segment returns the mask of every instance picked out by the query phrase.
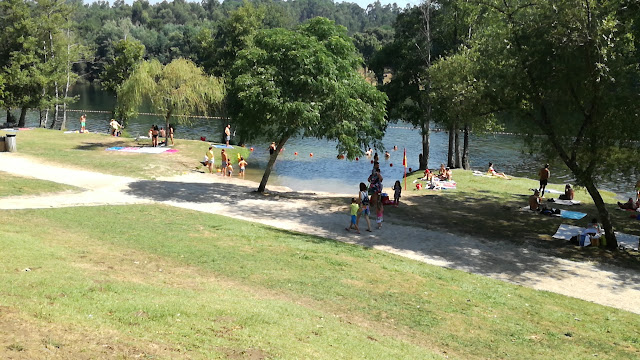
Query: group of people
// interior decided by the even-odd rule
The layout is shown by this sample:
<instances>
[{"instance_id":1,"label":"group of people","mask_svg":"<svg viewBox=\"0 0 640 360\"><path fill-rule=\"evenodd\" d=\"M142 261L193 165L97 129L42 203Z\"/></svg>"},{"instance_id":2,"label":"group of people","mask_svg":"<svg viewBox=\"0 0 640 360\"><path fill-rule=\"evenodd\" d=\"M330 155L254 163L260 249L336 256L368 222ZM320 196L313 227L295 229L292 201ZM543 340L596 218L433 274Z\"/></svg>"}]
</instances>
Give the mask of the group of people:
<instances>
[{"instance_id":1,"label":"group of people","mask_svg":"<svg viewBox=\"0 0 640 360\"><path fill-rule=\"evenodd\" d=\"M167 139L171 141L171 145L174 146L174 127L170 124L168 128L168 133L163 127L159 127L155 124L151 126L148 132L149 139L151 138L153 147L158 147L160 144L167 145ZM159 138L165 138L165 142L159 143Z\"/></svg>"},{"instance_id":2,"label":"group of people","mask_svg":"<svg viewBox=\"0 0 640 360\"><path fill-rule=\"evenodd\" d=\"M232 163L224 148L221 151L221 161L220 172L222 176L227 176L232 177L234 169ZM204 161L201 163L209 168L209 173L214 173L215 161L213 150L214 146L209 146L209 148L205 155ZM238 154L238 160L239 174L244 180L246 166L248 165L244 158Z\"/></svg>"},{"instance_id":3,"label":"group of people","mask_svg":"<svg viewBox=\"0 0 640 360\"><path fill-rule=\"evenodd\" d=\"M378 230L382 227L384 213L384 204L382 200L383 180L380 170L379 162L375 159L372 171L368 178L369 186L362 181L359 185L359 192L357 197L352 198L349 210L350 212L350 225L344 229L348 231L354 229L358 234L360 233L359 222L363 216L367 224L366 231L371 232L371 223L369 217L372 211L376 216L376 222ZM400 181L396 181L392 189L394 192L394 206L398 206L400 200L402 188Z\"/></svg>"},{"instance_id":4,"label":"group of people","mask_svg":"<svg viewBox=\"0 0 640 360\"><path fill-rule=\"evenodd\" d=\"M436 174L429 169L425 169L424 174L421 180L429 181L431 182L435 180L446 181L453 181L453 173L451 169L443 164L441 164L437 174Z\"/></svg>"}]
</instances>

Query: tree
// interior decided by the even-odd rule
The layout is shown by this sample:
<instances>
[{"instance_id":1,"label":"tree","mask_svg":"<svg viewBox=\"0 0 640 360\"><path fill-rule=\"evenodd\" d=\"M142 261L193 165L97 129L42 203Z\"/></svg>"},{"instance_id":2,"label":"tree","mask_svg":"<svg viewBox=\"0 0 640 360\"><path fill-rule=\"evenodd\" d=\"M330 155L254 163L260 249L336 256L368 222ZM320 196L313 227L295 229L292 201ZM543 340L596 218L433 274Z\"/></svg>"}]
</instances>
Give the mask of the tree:
<instances>
[{"instance_id":1,"label":"tree","mask_svg":"<svg viewBox=\"0 0 640 360\"><path fill-rule=\"evenodd\" d=\"M272 29L259 31L253 39L252 46L239 52L232 70L233 81L230 89L231 111L241 136L249 140L259 138L276 139L277 148L269 161L258 190L264 192L271 171L279 153L289 138L297 135L338 140L337 150L350 158L360 155L365 147L372 143L379 143L386 125L385 116L386 96L369 84L358 72L362 61L345 29L324 18L314 18L294 30Z\"/></svg>"},{"instance_id":2,"label":"tree","mask_svg":"<svg viewBox=\"0 0 640 360\"><path fill-rule=\"evenodd\" d=\"M114 47L114 51L115 55L112 63L105 64L104 71L101 75L101 84L103 88L117 95L122 85L139 66L143 59L145 48L139 41L123 39L117 42ZM123 127L126 127L130 113L124 108L116 107L114 114Z\"/></svg>"},{"instance_id":3,"label":"tree","mask_svg":"<svg viewBox=\"0 0 640 360\"><path fill-rule=\"evenodd\" d=\"M427 0L419 6L414 7L399 15L394 25L395 35L393 43L386 47L376 59L374 67L378 73L386 68L391 70L392 80L382 88L388 95L390 100L389 109L392 118L402 119L412 124L419 129L421 135L422 153L419 159L420 170L428 167L430 140L430 124L432 120L432 105L429 96L431 85L428 71L431 65L433 44L431 27L432 23L431 17L433 8L431 0Z\"/></svg>"},{"instance_id":4,"label":"tree","mask_svg":"<svg viewBox=\"0 0 640 360\"><path fill-rule=\"evenodd\" d=\"M212 106L219 104L224 96L224 84L222 80L205 74L202 70L189 60L177 59L166 65L162 65L156 60L143 62L121 86L118 92L118 107L134 115L146 99L155 113L162 113L168 130L172 116L176 118L181 123L187 122L190 115L206 114Z\"/></svg>"},{"instance_id":5,"label":"tree","mask_svg":"<svg viewBox=\"0 0 640 360\"><path fill-rule=\"evenodd\" d=\"M512 117L528 132L544 135L530 139L534 151L561 159L575 176L577 183L585 187L593 199L606 234L608 248L616 248L617 244L610 216L596 185L600 179L631 173L640 173L638 158L640 130L637 125L640 119L638 48L634 44L637 26L638 3L633 1L568 0L561 2L546 2L482 0L473 2L488 15L482 27L475 35L473 43L482 60L483 68L476 75L490 86L492 95L486 98L509 110Z\"/></svg>"}]
</instances>

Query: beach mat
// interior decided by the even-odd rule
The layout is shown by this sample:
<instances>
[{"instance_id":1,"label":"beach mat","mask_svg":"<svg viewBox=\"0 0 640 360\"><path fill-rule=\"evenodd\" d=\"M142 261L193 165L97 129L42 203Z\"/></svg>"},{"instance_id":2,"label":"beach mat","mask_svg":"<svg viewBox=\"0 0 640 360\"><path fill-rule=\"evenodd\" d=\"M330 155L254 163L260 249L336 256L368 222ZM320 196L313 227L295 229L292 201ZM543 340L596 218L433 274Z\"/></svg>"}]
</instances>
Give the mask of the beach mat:
<instances>
[{"instance_id":1,"label":"beach mat","mask_svg":"<svg viewBox=\"0 0 640 360\"><path fill-rule=\"evenodd\" d=\"M587 214L585 213L573 211L563 210L561 210L560 216L563 218L577 220L584 218Z\"/></svg>"},{"instance_id":2,"label":"beach mat","mask_svg":"<svg viewBox=\"0 0 640 360\"><path fill-rule=\"evenodd\" d=\"M111 147L106 149L106 151L119 151L123 152L144 153L150 154L169 153L174 153L178 151L177 149L162 147Z\"/></svg>"},{"instance_id":3,"label":"beach mat","mask_svg":"<svg viewBox=\"0 0 640 360\"><path fill-rule=\"evenodd\" d=\"M222 144L218 144L216 145L212 144L210 145L214 147L215 148L220 148L233 149L233 146L229 145L229 146Z\"/></svg>"},{"instance_id":4,"label":"beach mat","mask_svg":"<svg viewBox=\"0 0 640 360\"><path fill-rule=\"evenodd\" d=\"M556 232L552 237L557 239L570 240L574 236L580 235L585 229L585 228L577 226L565 224L561 224ZM629 249L638 250L639 240L640 242L640 237L619 232L615 232L617 241L618 241L618 246Z\"/></svg>"},{"instance_id":5,"label":"beach mat","mask_svg":"<svg viewBox=\"0 0 640 360\"><path fill-rule=\"evenodd\" d=\"M580 205L581 203L581 201L573 200L568 200L554 199L554 201L549 201L555 204L565 205L569 206L574 205Z\"/></svg>"}]
</instances>

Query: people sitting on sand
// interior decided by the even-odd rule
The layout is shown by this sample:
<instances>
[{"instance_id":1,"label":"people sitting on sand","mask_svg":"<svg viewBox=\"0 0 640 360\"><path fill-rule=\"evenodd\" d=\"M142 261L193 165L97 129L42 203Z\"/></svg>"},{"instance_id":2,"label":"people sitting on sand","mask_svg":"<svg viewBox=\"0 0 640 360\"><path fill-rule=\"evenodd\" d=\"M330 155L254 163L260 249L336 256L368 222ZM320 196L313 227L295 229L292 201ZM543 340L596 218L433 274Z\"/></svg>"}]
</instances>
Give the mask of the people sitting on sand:
<instances>
[{"instance_id":1,"label":"people sitting on sand","mask_svg":"<svg viewBox=\"0 0 640 360\"><path fill-rule=\"evenodd\" d=\"M627 210L638 210L638 209L640 206L640 201L636 202L634 202L632 198L629 198L627 202L625 203L618 202L617 205L618 203L619 208Z\"/></svg>"},{"instance_id":2,"label":"people sitting on sand","mask_svg":"<svg viewBox=\"0 0 640 360\"><path fill-rule=\"evenodd\" d=\"M574 198L574 191L570 184L566 184L565 188L565 192L558 197L558 199L563 200L573 200Z\"/></svg>"},{"instance_id":3,"label":"people sitting on sand","mask_svg":"<svg viewBox=\"0 0 640 360\"><path fill-rule=\"evenodd\" d=\"M511 178L506 175L505 173L496 171L493 167L493 163L491 162L490 161L489 166L488 173L493 176L499 177L510 180Z\"/></svg>"},{"instance_id":4,"label":"people sitting on sand","mask_svg":"<svg viewBox=\"0 0 640 360\"><path fill-rule=\"evenodd\" d=\"M438 173L437 177L440 178L446 174L446 168L444 164L442 162L441 164Z\"/></svg>"},{"instance_id":5,"label":"people sitting on sand","mask_svg":"<svg viewBox=\"0 0 640 360\"><path fill-rule=\"evenodd\" d=\"M586 229L582 231L581 236L580 242L580 246L587 246L592 245L597 247L600 245L600 241L599 241L603 231L596 218L594 218L589 225L587 225Z\"/></svg>"}]
</instances>

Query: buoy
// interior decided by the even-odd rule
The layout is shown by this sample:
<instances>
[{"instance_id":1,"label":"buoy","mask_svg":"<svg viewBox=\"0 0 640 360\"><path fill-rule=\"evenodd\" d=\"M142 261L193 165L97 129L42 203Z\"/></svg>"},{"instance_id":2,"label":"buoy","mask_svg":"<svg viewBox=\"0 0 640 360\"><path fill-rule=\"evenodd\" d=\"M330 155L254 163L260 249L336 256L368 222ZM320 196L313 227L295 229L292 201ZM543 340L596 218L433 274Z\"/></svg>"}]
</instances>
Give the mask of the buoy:
<instances>
[{"instance_id":1,"label":"buoy","mask_svg":"<svg viewBox=\"0 0 640 360\"><path fill-rule=\"evenodd\" d=\"M375 161L371 160L371 164L375 163L373 162Z\"/></svg>"},{"instance_id":2,"label":"buoy","mask_svg":"<svg viewBox=\"0 0 640 360\"><path fill-rule=\"evenodd\" d=\"M411 172L412 172L412 168L409 168L408 171Z\"/></svg>"},{"instance_id":3,"label":"buoy","mask_svg":"<svg viewBox=\"0 0 640 360\"><path fill-rule=\"evenodd\" d=\"M254 148L252 147L251 146L250 151L254 151Z\"/></svg>"},{"instance_id":4,"label":"buoy","mask_svg":"<svg viewBox=\"0 0 640 360\"><path fill-rule=\"evenodd\" d=\"M309 156L312 157L313 157L313 153L310 153Z\"/></svg>"},{"instance_id":5,"label":"buoy","mask_svg":"<svg viewBox=\"0 0 640 360\"><path fill-rule=\"evenodd\" d=\"M297 156L299 154L296 152L294 152L294 155Z\"/></svg>"},{"instance_id":6,"label":"buoy","mask_svg":"<svg viewBox=\"0 0 640 360\"><path fill-rule=\"evenodd\" d=\"M221 172L221 168L220 170L218 167L217 172Z\"/></svg>"},{"instance_id":7,"label":"buoy","mask_svg":"<svg viewBox=\"0 0 640 360\"><path fill-rule=\"evenodd\" d=\"M359 159L360 158L356 157L355 160L358 161Z\"/></svg>"},{"instance_id":8,"label":"buoy","mask_svg":"<svg viewBox=\"0 0 640 360\"><path fill-rule=\"evenodd\" d=\"M388 164L391 166L389 167L393 167L393 164L392 163Z\"/></svg>"},{"instance_id":9,"label":"buoy","mask_svg":"<svg viewBox=\"0 0 640 360\"><path fill-rule=\"evenodd\" d=\"M284 150L284 148L282 148L281 147L280 152L283 152Z\"/></svg>"}]
</instances>

